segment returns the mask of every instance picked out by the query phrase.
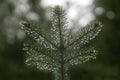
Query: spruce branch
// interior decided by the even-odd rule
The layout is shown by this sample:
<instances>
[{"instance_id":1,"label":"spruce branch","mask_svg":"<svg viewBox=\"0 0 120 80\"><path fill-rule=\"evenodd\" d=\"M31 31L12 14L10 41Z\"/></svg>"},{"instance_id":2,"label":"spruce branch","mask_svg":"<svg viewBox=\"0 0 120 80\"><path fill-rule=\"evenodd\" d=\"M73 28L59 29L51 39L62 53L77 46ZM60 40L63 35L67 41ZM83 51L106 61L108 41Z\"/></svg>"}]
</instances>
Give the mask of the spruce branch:
<instances>
[{"instance_id":1,"label":"spruce branch","mask_svg":"<svg viewBox=\"0 0 120 80\"><path fill-rule=\"evenodd\" d=\"M24 44L24 46L23 50L28 51L32 50L38 52L36 53L41 53L43 55L47 55L45 56L49 57L55 61L56 61L58 60L52 56L55 54L50 55L49 53L44 53L44 52L46 49L44 48L38 48L38 46L33 46L28 44ZM48 51L51 51L49 50L47 48L47 52ZM58 63L59 62L57 62L57 63Z\"/></svg>"},{"instance_id":2,"label":"spruce branch","mask_svg":"<svg viewBox=\"0 0 120 80\"><path fill-rule=\"evenodd\" d=\"M96 21L94 24L90 25L89 25L86 27L80 29L80 32L82 32L80 35L80 37L79 35L77 39L73 41L64 48L67 48L80 40L82 41L84 40L82 40L81 39L90 34L90 37L92 37L88 39L96 38L94 37L98 35L98 34L101 30L102 24L100 22ZM78 34L79 34L79 33L78 32ZM84 42L85 42L86 41L84 41Z\"/></svg>"},{"instance_id":3,"label":"spruce branch","mask_svg":"<svg viewBox=\"0 0 120 80\"><path fill-rule=\"evenodd\" d=\"M94 58L92 59L96 58L95 55L99 52L95 50L94 47L88 47L90 48L86 48L80 51L79 54L77 54L68 58L67 60L66 58L66 62L70 62L70 64L73 60L75 62L71 63L75 65L78 64L85 62L89 60L89 58ZM75 59L77 60L79 61L75 61Z\"/></svg>"},{"instance_id":4,"label":"spruce branch","mask_svg":"<svg viewBox=\"0 0 120 80\"><path fill-rule=\"evenodd\" d=\"M95 59L98 52L94 47L90 46L86 46L88 43L98 35L101 30L102 25L99 21L95 21L95 22L90 24L85 27L81 28L76 32L72 34L70 33L70 29L66 28L68 27L67 23L67 19L65 16L65 10L61 9L63 8L59 6L55 6L55 8L53 8L53 13L51 17L51 21L52 27L50 30L50 33L43 33L46 31L44 31L39 27L29 22L26 22L22 23L22 29L26 32L27 36L29 36L25 43L23 50L28 54L26 61L27 65L31 66L35 66L40 70L46 70L52 72L53 72L54 76L55 76L55 80L70 80L68 73L69 67L76 65L81 64L88 61L92 59ZM34 41L31 40L33 39Z\"/></svg>"},{"instance_id":5,"label":"spruce branch","mask_svg":"<svg viewBox=\"0 0 120 80\"><path fill-rule=\"evenodd\" d=\"M31 25L29 22L26 22L24 23L24 22L22 23L24 25L24 27L28 28L28 29L25 30L28 30L29 28L30 32L32 32L33 31L32 35L34 32L36 33L35 36L40 36L45 39L47 42L49 42L50 44L57 48L59 47L49 40L47 37L44 36L44 34L38 31L38 30L34 29L33 25ZM28 34L29 34L29 31L28 31ZM23 27L23 26L22 26ZM23 28L24 29L24 28ZM26 32L27 32L27 31Z\"/></svg>"}]
</instances>

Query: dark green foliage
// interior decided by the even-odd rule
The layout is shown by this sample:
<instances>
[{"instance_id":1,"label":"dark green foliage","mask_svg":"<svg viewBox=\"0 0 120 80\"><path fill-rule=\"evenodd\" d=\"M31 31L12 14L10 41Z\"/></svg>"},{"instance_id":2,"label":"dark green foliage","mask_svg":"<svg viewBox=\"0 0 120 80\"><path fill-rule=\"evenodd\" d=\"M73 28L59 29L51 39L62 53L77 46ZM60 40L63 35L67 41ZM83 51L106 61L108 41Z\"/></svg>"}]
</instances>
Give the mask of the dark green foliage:
<instances>
[{"instance_id":1,"label":"dark green foliage","mask_svg":"<svg viewBox=\"0 0 120 80\"><path fill-rule=\"evenodd\" d=\"M84 63L85 62L91 60L89 59L93 59L97 58L95 57L98 52L98 51L95 50L94 47L90 46L91 45L87 46L87 45L90 41L96 37L101 30L102 25L101 23L97 21L93 23L90 24L92 25L88 25L85 27L81 28L76 32L72 34L70 31L70 29L68 29L67 20L65 16L66 15L64 10L60 6L56 6L53 10L53 13L51 17L51 21L52 27L48 33L47 33L39 27L30 22L23 22L21 27L26 33L29 37L24 46L23 50L25 50L28 55L26 62L28 66L35 66L40 70L44 71L48 71L53 72L54 76L55 76L55 80L69 80L68 73L69 68L72 66Z\"/></svg>"}]
</instances>

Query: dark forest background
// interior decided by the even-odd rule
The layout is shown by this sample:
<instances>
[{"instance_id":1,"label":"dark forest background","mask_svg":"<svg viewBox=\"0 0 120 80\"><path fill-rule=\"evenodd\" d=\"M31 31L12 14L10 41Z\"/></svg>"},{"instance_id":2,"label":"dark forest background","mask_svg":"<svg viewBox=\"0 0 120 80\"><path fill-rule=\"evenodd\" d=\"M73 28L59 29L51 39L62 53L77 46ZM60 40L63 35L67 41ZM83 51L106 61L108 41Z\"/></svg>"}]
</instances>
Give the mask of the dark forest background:
<instances>
[{"instance_id":1,"label":"dark forest background","mask_svg":"<svg viewBox=\"0 0 120 80\"><path fill-rule=\"evenodd\" d=\"M96 60L90 61L81 65L76 66L71 68L69 72L71 73L69 74L72 80L120 80L120 34L120 0L95 0L95 5L104 9L105 10L103 14L100 15L96 14L96 19L101 20L104 26L102 31L98 37L98 38L95 43L96 47L99 51L99 53ZM8 0L0 0L0 80L53 80L53 75L50 73L48 73L42 72L34 68L33 68L26 66L25 61L25 59L26 53L22 51L23 44L24 40L23 37L19 37L16 35L23 35L21 31L18 28L18 22L24 19L26 19L26 14L16 15L14 12L15 9L15 5ZM31 7L31 11L37 13L40 17L38 23L42 23L42 25L46 25L45 23L49 22L45 19L45 11L42 7L38 7L39 3L38 5L39 0L29 0L29 4Z\"/></svg>"}]
</instances>

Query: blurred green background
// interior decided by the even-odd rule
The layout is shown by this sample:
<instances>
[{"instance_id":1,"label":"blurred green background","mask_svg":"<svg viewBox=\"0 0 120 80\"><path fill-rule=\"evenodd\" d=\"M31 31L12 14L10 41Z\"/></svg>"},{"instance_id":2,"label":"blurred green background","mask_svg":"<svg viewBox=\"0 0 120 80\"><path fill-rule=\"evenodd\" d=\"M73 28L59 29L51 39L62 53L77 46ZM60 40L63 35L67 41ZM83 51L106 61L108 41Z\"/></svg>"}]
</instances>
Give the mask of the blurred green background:
<instances>
[{"instance_id":1,"label":"blurred green background","mask_svg":"<svg viewBox=\"0 0 120 80\"><path fill-rule=\"evenodd\" d=\"M41 0L28 0L28 3L26 4L30 5L30 13L29 11L23 10L23 12L19 12L19 8L15 7L18 5L17 0L0 0L0 80L53 80L53 76L51 73L47 73L39 71L37 69L26 66L25 61L25 59L26 53L22 51L22 47L23 47L22 43L24 42L24 34L18 27L19 22L24 19L29 19L30 14L34 14L37 13L37 16L32 16L36 18L33 20L39 23L43 23L42 24L44 27L48 21L47 20L45 17L45 9L39 6L39 1ZM120 54L120 49L119 51L120 45L120 0L112 0L114 1L106 0L95 0L94 4L98 7L97 10L92 12L96 15L96 19L98 19L102 21L104 25L103 29L98 38L95 44L97 49L99 50L99 53L96 60L90 61L81 65L76 66L71 68L70 70L70 74L71 80L120 80ZM99 12L100 10L104 12L102 14ZM40 16L40 18L36 17L39 16ZM27 16L28 14L29 12L29 16ZM22 6L20 7L25 7L23 6ZM95 12L97 11L98 9L98 12ZM29 10L29 7L27 7L28 8Z\"/></svg>"}]
</instances>

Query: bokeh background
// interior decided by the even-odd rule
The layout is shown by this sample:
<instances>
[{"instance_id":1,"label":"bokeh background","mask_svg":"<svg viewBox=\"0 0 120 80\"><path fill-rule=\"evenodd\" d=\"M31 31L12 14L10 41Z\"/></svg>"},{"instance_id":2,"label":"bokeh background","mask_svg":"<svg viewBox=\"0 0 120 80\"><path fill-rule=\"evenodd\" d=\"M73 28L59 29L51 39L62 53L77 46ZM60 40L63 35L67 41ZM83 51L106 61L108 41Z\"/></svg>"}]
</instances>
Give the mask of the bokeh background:
<instances>
[{"instance_id":1,"label":"bokeh background","mask_svg":"<svg viewBox=\"0 0 120 80\"><path fill-rule=\"evenodd\" d=\"M99 51L99 53L96 60L90 61L81 65L75 66L70 68L69 74L71 78L71 80L120 80L120 49L119 51L120 45L120 0L112 0L114 1L106 0L0 0L0 80L53 80L54 76L50 73L46 72L42 72L34 68L26 66L25 61L26 53L22 51L23 43L25 39L25 33L21 30L19 29L20 25L19 25L21 21L25 19L32 20L38 23L43 27L48 26L49 21L49 7L53 7L53 6L58 4L62 6L66 9L67 16L69 23L68 23L71 28L76 29L85 25L94 20L99 20L103 23L104 27L103 26L102 31L95 42L95 46Z\"/></svg>"}]
</instances>

